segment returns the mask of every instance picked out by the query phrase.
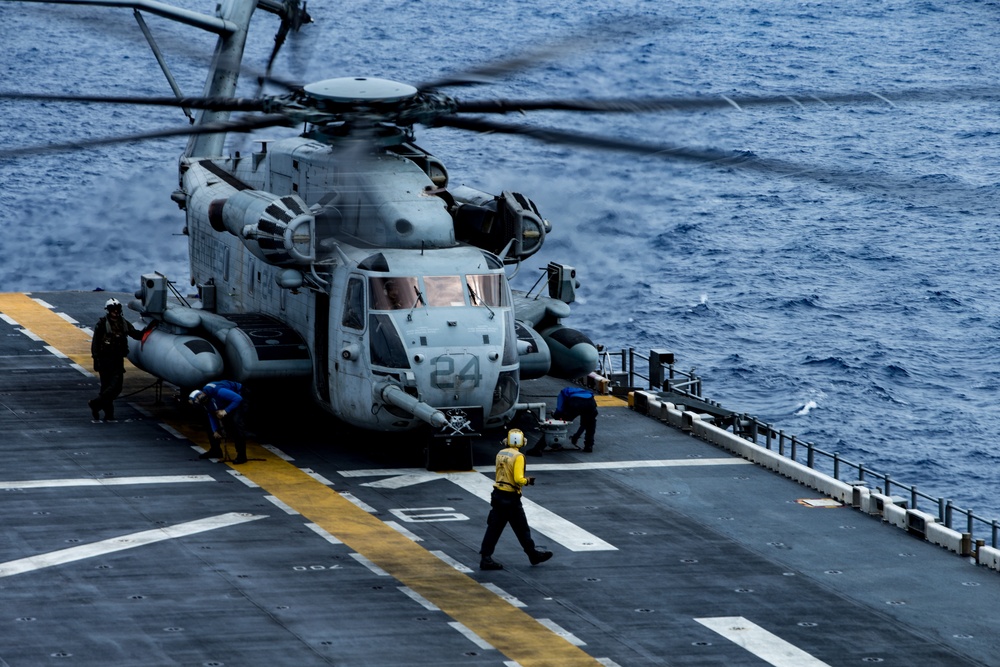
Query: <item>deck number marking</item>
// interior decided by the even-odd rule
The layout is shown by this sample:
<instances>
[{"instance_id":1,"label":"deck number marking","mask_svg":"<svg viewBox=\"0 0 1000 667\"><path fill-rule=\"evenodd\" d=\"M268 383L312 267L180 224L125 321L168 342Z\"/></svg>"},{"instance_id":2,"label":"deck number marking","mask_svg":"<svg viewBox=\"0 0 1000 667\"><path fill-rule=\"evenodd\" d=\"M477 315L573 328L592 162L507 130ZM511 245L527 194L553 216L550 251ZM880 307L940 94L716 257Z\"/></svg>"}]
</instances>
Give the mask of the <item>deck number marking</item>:
<instances>
[{"instance_id":1,"label":"deck number marking","mask_svg":"<svg viewBox=\"0 0 1000 667\"><path fill-rule=\"evenodd\" d=\"M403 521L411 523L422 522L463 521L469 520L469 517L456 511L451 507L424 507L420 508L406 508L390 509L389 512Z\"/></svg>"}]
</instances>

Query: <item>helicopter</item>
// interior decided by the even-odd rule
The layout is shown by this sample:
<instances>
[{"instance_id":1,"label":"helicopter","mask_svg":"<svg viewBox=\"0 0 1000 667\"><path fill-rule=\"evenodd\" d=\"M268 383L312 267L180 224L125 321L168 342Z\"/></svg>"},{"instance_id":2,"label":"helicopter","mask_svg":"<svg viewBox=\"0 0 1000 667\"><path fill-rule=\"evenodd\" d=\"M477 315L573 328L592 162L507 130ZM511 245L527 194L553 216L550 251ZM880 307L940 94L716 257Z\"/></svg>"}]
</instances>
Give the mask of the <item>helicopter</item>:
<instances>
[{"instance_id":1,"label":"helicopter","mask_svg":"<svg viewBox=\"0 0 1000 667\"><path fill-rule=\"evenodd\" d=\"M546 110L625 113L809 102L782 97L749 99L519 100L459 101L441 89L477 84L482 76L519 67L525 57L415 86L379 78L354 75L289 86L284 94L235 98L249 24L258 9L277 15L281 21L271 62L287 32L305 29L310 20L304 4L293 1L221 2L216 16L198 15L162 4L142 3L149 11L219 35L217 50L201 97L148 98L62 95L60 101L167 105L201 111L194 125L141 135L67 144L67 148L169 136L191 137L178 163L178 185L171 197L185 213L192 282L199 300L189 305L167 277L154 271L142 275L135 300L129 304L148 334L129 348L132 363L173 385L189 389L223 377L245 382L288 382L307 387L317 403L343 421L371 431L404 432L426 427L450 438L502 426L528 405L520 402L520 382L549 374L571 380L598 370L598 347L583 333L563 325L580 284L574 267L550 262L544 275L546 294L516 293L506 273L537 253L553 227L526 195L508 190L495 195L452 183L444 163L416 143L415 127L448 127L475 132L519 134L544 142L628 152L818 178L837 176L780 162L661 144L652 145L486 120L485 115ZM224 154L226 135L275 127L304 128L298 137L262 141L250 154ZM824 96L821 101L878 101L871 94ZM22 93L18 99L48 99Z\"/></svg>"}]
</instances>

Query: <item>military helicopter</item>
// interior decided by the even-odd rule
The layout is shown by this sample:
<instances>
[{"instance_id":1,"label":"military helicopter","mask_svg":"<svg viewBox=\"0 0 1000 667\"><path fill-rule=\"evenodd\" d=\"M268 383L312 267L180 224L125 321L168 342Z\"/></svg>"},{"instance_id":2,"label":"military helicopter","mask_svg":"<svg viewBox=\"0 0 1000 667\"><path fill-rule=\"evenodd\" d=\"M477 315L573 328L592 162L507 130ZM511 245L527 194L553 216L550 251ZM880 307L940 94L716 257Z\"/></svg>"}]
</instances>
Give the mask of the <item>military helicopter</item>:
<instances>
[{"instance_id":1,"label":"military helicopter","mask_svg":"<svg viewBox=\"0 0 1000 667\"><path fill-rule=\"evenodd\" d=\"M531 54L417 86L366 76L341 77L287 87L285 94L235 98L249 26L257 8L279 16L280 25L268 71L285 36L311 21L304 5L295 0L225 1L211 17L157 3L140 3L158 15L218 34L218 45L202 96L157 98L0 94L0 98L178 106L201 111L193 126L41 148L55 150L170 136L191 136L179 163L179 187L171 197L185 213L192 278L199 300L189 305L164 274L144 273L131 308L148 331L143 341L132 343L129 358L135 365L182 389L225 377L244 382L289 382L307 386L317 403L344 422L372 431L399 432L425 427L449 439L504 425L528 405L520 402L520 381L549 374L573 380L598 369L598 347L583 333L563 325L580 283L573 267L551 262L544 273L546 293L513 292L506 273L540 250L552 227L528 196L508 190L495 195L451 183L444 163L416 143L414 126L447 127L477 132L520 134L544 142L635 153L835 180L838 174L775 161L661 144L654 145L486 120L484 115L541 110L632 113L810 102L786 97L742 99L542 100L459 101L441 90L480 83L484 77L521 67ZM304 127L300 136L264 141L251 153L224 155L225 136L272 127ZM816 97L815 101L878 102L870 93ZM34 152L35 147L0 152L0 159ZM944 99L951 92L909 94ZM234 111L249 114L233 121Z\"/></svg>"}]
</instances>

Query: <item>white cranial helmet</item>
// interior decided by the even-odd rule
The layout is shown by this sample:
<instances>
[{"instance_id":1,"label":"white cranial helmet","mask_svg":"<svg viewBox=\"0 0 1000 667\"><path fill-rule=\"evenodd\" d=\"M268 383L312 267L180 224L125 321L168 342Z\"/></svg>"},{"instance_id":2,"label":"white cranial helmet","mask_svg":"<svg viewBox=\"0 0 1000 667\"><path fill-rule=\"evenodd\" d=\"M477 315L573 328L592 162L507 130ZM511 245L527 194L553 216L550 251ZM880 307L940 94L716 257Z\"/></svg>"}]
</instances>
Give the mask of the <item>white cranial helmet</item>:
<instances>
[{"instance_id":1,"label":"white cranial helmet","mask_svg":"<svg viewBox=\"0 0 1000 667\"><path fill-rule=\"evenodd\" d=\"M111 311L112 309L116 309L120 310L122 308L122 304L116 299L112 297L107 300L104 307L106 311Z\"/></svg>"},{"instance_id":2,"label":"white cranial helmet","mask_svg":"<svg viewBox=\"0 0 1000 667\"><path fill-rule=\"evenodd\" d=\"M522 431L518 429L511 429L508 433L506 440L506 446L518 449L524 446L525 442L525 437Z\"/></svg>"}]
</instances>

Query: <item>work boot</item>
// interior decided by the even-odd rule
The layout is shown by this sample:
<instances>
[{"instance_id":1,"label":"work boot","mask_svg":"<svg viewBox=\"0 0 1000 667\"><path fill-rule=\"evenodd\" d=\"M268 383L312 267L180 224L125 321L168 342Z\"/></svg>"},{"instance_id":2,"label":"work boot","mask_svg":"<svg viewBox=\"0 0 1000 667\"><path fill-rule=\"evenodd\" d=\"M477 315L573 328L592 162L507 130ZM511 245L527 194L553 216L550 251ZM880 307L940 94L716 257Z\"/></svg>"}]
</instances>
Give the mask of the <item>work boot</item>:
<instances>
[{"instance_id":1,"label":"work boot","mask_svg":"<svg viewBox=\"0 0 1000 667\"><path fill-rule=\"evenodd\" d=\"M91 411L93 420L97 421L100 420L100 412L98 404L96 399L91 399L93 400L88 401L88 405Z\"/></svg>"},{"instance_id":2,"label":"work boot","mask_svg":"<svg viewBox=\"0 0 1000 667\"><path fill-rule=\"evenodd\" d=\"M231 462L236 465L246 463L248 460L244 453L243 455L237 455L237 457Z\"/></svg>"},{"instance_id":3,"label":"work boot","mask_svg":"<svg viewBox=\"0 0 1000 667\"><path fill-rule=\"evenodd\" d=\"M580 436L579 433L572 435L570 439L570 440L573 445L576 446L578 442Z\"/></svg>"},{"instance_id":4,"label":"work boot","mask_svg":"<svg viewBox=\"0 0 1000 667\"><path fill-rule=\"evenodd\" d=\"M489 556L482 556L480 563L480 570L503 570L503 565L495 561Z\"/></svg>"},{"instance_id":5,"label":"work boot","mask_svg":"<svg viewBox=\"0 0 1000 667\"><path fill-rule=\"evenodd\" d=\"M206 459L217 458L221 459L224 455L220 447L216 446L212 446L206 451L200 454L198 458L203 460Z\"/></svg>"},{"instance_id":6,"label":"work boot","mask_svg":"<svg viewBox=\"0 0 1000 667\"><path fill-rule=\"evenodd\" d=\"M586 453L592 453L593 451L593 447L591 446L585 446L582 451Z\"/></svg>"},{"instance_id":7,"label":"work boot","mask_svg":"<svg viewBox=\"0 0 1000 667\"><path fill-rule=\"evenodd\" d=\"M536 565L544 562L550 559L553 555L553 553L549 551L536 550L533 552L528 554L530 563L533 565Z\"/></svg>"}]
</instances>

